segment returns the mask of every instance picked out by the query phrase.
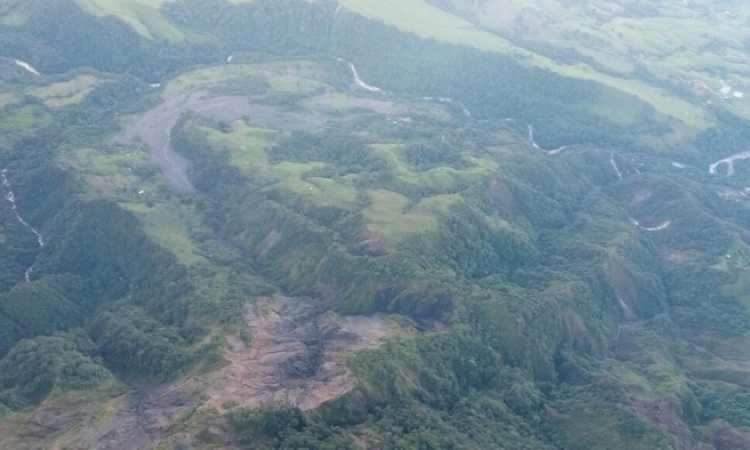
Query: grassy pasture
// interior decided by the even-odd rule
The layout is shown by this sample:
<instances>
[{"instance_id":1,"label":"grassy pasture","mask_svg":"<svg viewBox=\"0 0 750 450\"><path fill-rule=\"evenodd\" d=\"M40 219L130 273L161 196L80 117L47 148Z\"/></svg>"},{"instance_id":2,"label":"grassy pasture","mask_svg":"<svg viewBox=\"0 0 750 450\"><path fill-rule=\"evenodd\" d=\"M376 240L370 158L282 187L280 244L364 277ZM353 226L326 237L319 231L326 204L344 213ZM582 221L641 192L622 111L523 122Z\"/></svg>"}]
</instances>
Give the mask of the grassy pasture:
<instances>
[{"instance_id":1,"label":"grassy pasture","mask_svg":"<svg viewBox=\"0 0 750 450\"><path fill-rule=\"evenodd\" d=\"M324 166L322 162L299 163L284 161L272 165L263 149L284 133L280 131L250 126L241 121L235 121L231 133L225 134L209 128L202 129L214 147L228 151L231 164L250 176L261 174L275 178L279 181L267 189L279 189L296 194L309 200L320 206L332 206L350 210L354 209L357 192L349 180L337 180L319 177L303 177L304 173Z\"/></svg>"},{"instance_id":2,"label":"grassy pasture","mask_svg":"<svg viewBox=\"0 0 750 450\"><path fill-rule=\"evenodd\" d=\"M7 134L11 134L25 130L44 127L52 122L52 115L46 109L39 105L30 104L11 109L6 110L6 115L0 118L0 133Z\"/></svg>"},{"instance_id":3,"label":"grassy pasture","mask_svg":"<svg viewBox=\"0 0 750 450\"><path fill-rule=\"evenodd\" d=\"M404 31L410 32L419 36L504 54L512 54L521 58L527 64L551 70L562 75L586 80L595 81L630 94L650 104L659 112L695 128L703 129L711 123L710 118L700 106L675 97L662 88L652 86L640 80L623 78L600 72L586 64L569 65L558 63L549 58L513 45L511 42L497 34L482 30L472 23L447 12L422 0L386 0L379 2L372 2L365 0L341 0L340 3L349 9L370 18L388 23ZM552 36L547 32L548 39L558 40L558 36Z\"/></svg>"},{"instance_id":4,"label":"grassy pasture","mask_svg":"<svg viewBox=\"0 0 750 450\"><path fill-rule=\"evenodd\" d=\"M143 230L158 243L172 252L183 264L190 265L207 261L196 252L195 242L192 238L193 233L203 229L201 213L195 210L195 206L184 206L175 201L162 201L150 206L146 203L140 202L119 202L120 206L133 212L140 222Z\"/></svg>"},{"instance_id":5,"label":"grassy pasture","mask_svg":"<svg viewBox=\"0 0 750 450\"><path fill-rule=\"evenodd\" d=\"M692 80L699 80L710 84L722 77L741 83L750 82L743 44L750 36L745 24L750 16L750 8L742 3L724 4L709 0L653 3L645 12L642 5L635 3L601 1L572 4L556 0L541 0L532 6L520 0L488 0L472 7L469 2L453 1L476 24L502 36L545 44L549 48L572 49L595 60L599 74L594 76L562 68L561 73L598 81L632 94L654 106L657 110L694 128L702 129L714 122L702 107L703 99L681 96L669 90L666 83L679 84ZM634 71L637 67L641 74L644 69L661 80L656 82ZM748 101L732 99L734 106ZM740 105L738 113L750 116Z\"/></svg>"},{"instance_id":6,"label":"grassy pasture","mask_svg":"<svg viewBox=\"0 0 750 450\"><path fill-rule=\"evenodd\" d=\"M282 132L270 129L254 127L246 124L242 121L235 121L232 125L232 131L228 133L222 133L210 128L202 128L202 130L214 147L228 150L231 164L240 169L246 174L251 175L258 172L268 170L269 163L264 148L275 140Z\"/></svg>"},{"instance_id":7,"label":"grassy pasture","mask_svg":"<svg viewBox=\"0 0 750 450\"><path fill-rule=\"evenodd\" d=\"M380 114L392 115L407 114L407 108L392 102L368 98L360 98L337 92L333 92L312 97L304 101L303 105L309 109L331 115L340 115L356 109L364 109L373 111Z\"/></svg>"},{"instance_id":8,"label":"grassy pasture","mask_svg":"<svg viewBox=\"0 0 750 450\"><path fill-rule=\"evenodd\" d=\"M378 189L367 192L372 203L364 212L364 216L368 223L370 230L382 234L390 241L396 240L408 233L433 229L438 225L435 217L422 211L416 212L407 212L409 199L403 195L383 189Z\"/></svg>"},{"instance_id":9,"label":"grassy pasture","mask_svg":"<svg viewBox=\"0 0 750 450\"><path fill-rule=\"evenodd\" d=\"M202 128L214 148L227 152L231 164L250 176L259 174L276 178L278 182L265 189L283 191L294 194L319 206L331 206L351 211L356 209L357 190L352 176L336 178L308 177L304 174L311 170L324 167L322 162L301 163L286 161L273 164L269 161L264 149L278 139L284 136L284 132L250 126L241 121L235 121L231 133L223 133L210 128ZM399 144L375 144L371 148L385 158L393 169L397 178L403 182L455 193L426 197L413 204L406 196L384 189L374 189L367 192L372 204L362 212L372 231L382 233L388 240L397 240L407 233L436 228L438 215L445 213L452 204L460 200L458 192L466 180L483 176L489 169L477 168L458 170L447 167L440 167L422 172L414 172L397 156Z\"/></svg>"},{"instance_id":10,"label":"grassy pasture","mask_svg":"<svg viewBox=\"0 0 750 450\"><path fill-rule=\"evenodd\" d=\"M167 0L75 0L79 7L85 11L98 17L115 16L129 25L138 33L148 38L161 38L173 41L178 41L185 38L184 34L167 20L158 10Z\"/></svg>"},{"instance_id":11,"label":"grassy pasture","mask_svg":"<svg viewBox=\"0 0 750 450\"><path fill-rule=\"evenodd\" d=\"M21 8L17 8L12 10L0 18L0 24L7 26L21 26L26 23L28 17L26 13Z\"/></svg>"},{"instance_id":12,"label":"grassy pasture","mask_svg":"<svg viewBox=\"0 0 750 450\"><path fill-rule=\"evenodd\" d=\"M144 37L164 39L171 41L179 41L190 37L173 24L159 11L164 4L174 0L74 0L81 9L97 17L113 16L118 18L127 24ZM27 15L22 7L17 7L2 19L2 23L8 25L19 25L25 23ZM232 4L248 3L254 0L229 0Z\"/></svg>"},{"instance_id":13,"label":"grassy pasture","mask_svg":"<svg viewBox=\"0 0 750 450\"><path fill-rule=\"evenodd\" d=\"M280 184L283 188L296 193L320 206L330 206L348 210L354 210L356 202L357 192L354 187L330 178L316 177L305 178L307 179L289 178ZM308 167L300 167L300 169L308 170Z\"/></svg>"},{"instance_id":14,"label":"grassy pasture","mask_svg":"<svg viewBox=\"0 0 750 450\"><path fill-rule=\"evenodd\" d=\"M142 175L148 173L156 175L158 168L151 162L149 153L141 150L131 149L123 149L116 151L107 151L91 148L82 148L63 155L60 162L64 167L70 168L80 173L97 194L122 200L128 199L142 189L151 192L155 192L159 181L155 175L150 182Z\"/></svg>"},{"instance_id":15,"label":"grassy pasture","mask_svg":"<svg viewBox=\"0 0 750 450\"><path fill-rule=\"evenodd\" d=\"M511 54L515 48L512 43L496 35L478 29L469 22L429 4L423 0L383 0L376 2L364 0L340 0L339 3L351 10L370 18L389 23L402 30L411 32L421 37L428 38L475 47L485 50Z\"/></svg>"},{"instance_id":16,"label":"grassy pasture","mask_svg":"<svg viewBox=\"0 0 750 450\"><path fill-rule=\"evenodd\" d=\"M180 93L220 86L229 83L255 77L263 78L271 89L278 92L308 94L323 86L325 72L316 63L302 60L289 61L255 64L230 64L201 68L184 73L168 82L163 91L162 96L166 98Z\"/></svg>"},{"instance_id":17,"label":"grassy pasture","mask_svg":"<svg viewBox=\"0 0 750 450\"><path fill-rule=\"evenodd\" d=\"M382 157L389 165L398 181L408 184L415 185L444 192L458 192L467 181L478 180L491 172L488 165L459 170L451 167L443 166L421 171L413 171L404 160L400 157L399 153L403 149L401 145L395 143L370 145L371 149Z\"/></svg>"},{"instance_id":18,"label":"grassy pasture","mask_svg":"<svg viewBox=\"0 0 750 450\"><path fill-rule=\"evenodd\" d=\"M0 111L7 106L17 103L20 99L16 94L8 92L0 93Z\"/></svg>"},{"instance_id":19,"label":"grassy pasture","mask_svg":"<svg viewBox=\"0 0 750 450\"><path fill-rule=\"evenodd\" d=\"M389 242L397 241L409 233L433 230L437 227L439 215L447 213L449 207L460 200L460 196L456 194L440 195L421 199L415 206L411 207L409 199L403 195L384 189L376 189L367 192L372 204L363 213L370 230L384 235Z\"/></svg>"},{"instance_id":20,"label":"grassy pasture","mask_svg":"<svg viewBox=\"0 0 750 450\"><path fill-rule=\"evenodd\" d=\"M258 69L256 66L244 64L229 64L227 65L210 67L193 70L180 75L168 82L163 91L162 96L166 98L181 93L200 89L204 89L234 80L244 79L258 75Z\"/></svg>"},{"instance_id":21,"label":"grassy pasture","mask_svg":"<svg viewBox=\"0 0 750 450\"><path fill-rule=\"evenodd\" d=\"M53 108L66 106L79 103L91 92L100 81L94 75L80 75L70 80L52 84L48 86L40 87L32 87L27 89L27 93L42 100L46 106Z\"/></svg>"},{"instance_id":22,"label":"grassy pasture","mask_svg":"<svg viewBox=\"0 0 750 450\"><path fill-rule=\"evenodd\" d=\"M203 230L200 212L196 210L194 205L184 205L179 202L179 198L168 194L163 188L163 182L158 169L151 161L149 153L141 150L123 148L116 151L110 150L105 152L99 149L85 148L62 154L60 164L77 172L87 184L88 196L95 198L108 198L118 202L121 206L135 213L145 232L161 245L175 254L182 263L189 265L205 260L195 252L195 243L192 239L193 233Z\"/></svg>"}]
</instances>

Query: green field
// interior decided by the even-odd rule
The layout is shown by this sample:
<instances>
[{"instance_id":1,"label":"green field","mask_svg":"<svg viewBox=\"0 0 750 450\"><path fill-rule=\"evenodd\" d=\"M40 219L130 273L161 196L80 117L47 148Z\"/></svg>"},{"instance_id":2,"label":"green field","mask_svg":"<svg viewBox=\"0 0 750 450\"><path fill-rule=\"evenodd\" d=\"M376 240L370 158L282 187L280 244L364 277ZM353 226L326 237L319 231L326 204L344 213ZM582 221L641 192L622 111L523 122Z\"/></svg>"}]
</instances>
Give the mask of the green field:
<instances>
[{"instance_id":1,"label":"green field","mask_svg":"<svg viewBox=\"0 0 750 450\"><path fill-rule=\"evenodd\" d=\"M750 6L705 0L683 2L527 0L340 0L315 8L301 1L266 0L239 22L227 16L238 11L222 0L214 17L182 17L191 28L177 29L160 10L171 0L75 0L96 17L118 16L142 35L133 54L112 52L113 68L62 67L48 56L68 49L21 26L30 10L43 15L44 1L0 0L0 28L19 45L38 42L45 52L12 55L35 63L44 74L32 78L9 59L0 77L0 155L18 206L0 203L0 447L69 448L145 446L131 437L148 435L156 448L525 448L660 449L717 447L729 441L737 448L750 448L750 251L748 162L738 162L735 175L708 174L709 163L748 148L750 127L737 117L712 116L719 107L750 118L750 96L736 96L750 75L746 52ZM363 78L388 90L386 94L364 90L336 53L360 66ZM357 13L425 38L421 40L364 22ZM526 124L535 127L541 147L568 144L565 151L550 152L534 146ZM307 22L332 34L308 43ZM185 159L186 169L166 151L164 136ZM172 185L176 173L190 179L194 189ZM530 67L603 83L582 83ZM44 235L41 245L19 214ZM460 44L463 54L429 39ZM79 38L68 26L62 43ZM132 147L113 143L133 135ZM522 68L497 54L515 56ZM81 20L100 30L101 22Z\"/></svg>"},{"instance_id":2,"label":"green field","mask_svg":"<svg viewBox=\"0 0 750 450\"><path fill-rule=\"evenodd\" d=\"M194 206L181 205L176 201L158 200L152 204L146 201L132 202L119 202L120 206L134 213L139 220L144 231L156 242L166 248L176 256L182 264L189 265L205 262L206 258L200 255L196 242L192 236L196 233L209 231L202 222L203 218L201 212L196 210ZM154 195L144 195L144 197L150 198Z\"/></svg>"},{"instance_id":3,"label":"green field","mask_svg":"<svg viewBox=\"0 0 750 450\"><path fill-rule=\"evenodd\" d=\"M245 81L252 79L262 80L272 90L282 93L293 93L308 94L321 87L325 75L321 68L314 62L300 60L272 63L250 64L229 64L198 69L184 73L169 81L165 86L162 94L165 98L183 92L220 87L229 83Z\"/></svg>"},{"instance_id":4,"label":"green field","mask_svg":"<svg viewBox=\"0 0 750 450\"><path fill-rule=\"evenodd\" d=\"M8 134L21 132L25 130L33 129L45 126L51 123L53 119L52 115L44 107L37 105L26 105L12 109L8 108L5 112L4 117L0 118L0 131Z\"/></svg>"},{"instance_id":5,"label":"green field","mask_svg":"<svg viewBox=\"0 0 750 450\"><path fill-rule=\"evenodd\" d=\"M182 204L179 197L170 195L168 190L164 189L158 166L153 163L148 152L135 149L124 149L103 151L99 149L85 148L62 154L60 160L61 166L79 173L86 184L85 198L107 198L115 201L124 208L135 213L142 225L144 231L158 243L175 254L182 263L189 265L204 261L203 257L199 256L193 234L205 231L201 214L192 204Z\"/></svg>"},{"instance_id":6,"label":"green field","mask_svg":"<svg viewBox=\"0 0 750 450\"><path fill-rule=\"evenodd\" d=\"M141 35L151 38L160 38L175 41L184 39L185 35L173 25L159 12L159 8L168 0L76 0L77 4L84 10L98 17L111 15L115 16L127 23Z\"/></svg>"},{"instance_id":7,"label":"green field","mask_svg":"<svg viewBox=\"0 0 750 450\"><path fill-rule=\"evenodd\" d=\"M92 75L80 75L70 80L52 84L48 86L28 88L26 91L28 94L38 98L44 102L46 106L53 108L66 106L79 103L91 92L101 80Z\"/></svg>"},{"instance_id":8,"label":"green field","mask_svg":"<svg viewBox=\"0 0 750 450\"><path fill-rule=\"evenodd\" d=\"M7 92L5 93L0 93L0 110L4 109L7 106L17 103L20 99L18 95L11 93Z\"/></svg>"},{"instance_id":9,"label":"green field","mask_svg":"<svg viewBox=\"0 0 750 450\"><path fill-rule=\"evenodd\" d=\"M556 0L549 0L531 6L517 0L490 0L475 8L473 2L455 0L456 8L464 13L462 17L421 0L370 2L362 0L341 0L341 4L353 11L420 36L505 54L515 54L526 63L549 69L566 76L599 82L632 95L650 104L661 113L695 128L703 129L713 122L703 109L699 98L694 101L677 97L663 88L633 77L634 63L644 66L661 79L684 78L685 74L694 72L690 78L708 82L717 79L717 70L731 82L750 83L750 68L738 43L748 38L746 30L738 25L749 13L747 6L732 5L731 16L721 8L713 8L711 2L691 2L692 6L661 5L659 14L652 18L628 17L620 6L606 5L568 6ZM537 52L512 45L515 36L561 49L574 48L582 54L593 58L597 64L607 68L607 73L587 64L561 64ZM727 47L714 54L704 48L717 40ZM693 11L709 10L710 14L697 14ZM740 108L746 115L743 98Z\"/></svg>"},{"instance_id":10,"label":"green field","mask_svg":"<svg viewBox=\"0 0 750 450\"><path fill-rule=\"evenodd\" d=\"M437 226L437 222L433 216L420 212L416 213L406 212L409 201L405 196L386 190L381 189L368 192L372 205L364 213L368 226L372 231L383 234L389 240L395 240L410 232L414 232L432 230Z\"/></svg>"},{"instance_id":11,"label":"green field","mask_svg":"<svg viewBox=\"0 0 750 450\"><path fill-rule=\"evenodd\" d=\"M429 4L423 0L408 0L404 1L388 0L376 3L363 0L342 0L340 3L352 10L371 18L392 24L402 30L414 33L419 36L504 54L512 54L521 58L525 63L545 68L566 76L599 82L632 95L650 104L659 112L696 128L703 129L712 122L701 107L673 96L661 88L651 86L639 80L618 77L600 72L586 64L565 65L559 63L549 58L513 45L510 41L490 32L480 29L474 24Z\"/></svg>"},{"instance_id":12,"label":"green field","mask_svg":"<svg viewBox=\"0 0 750 450\"><path fill-rule=\"evenodd\" d=\"M692 2L690 6L662 5L655 16L647 19L631 16L627 6L608 4L569 7L558 0L546 0L531 6L517 0L489 0L479 3L457 0L448 3L455 6L442 8L422 0L385 0L377 2L362 0L340 0L343 7L366 17L390 24L401 30L423 37L517 57L524 64L548 69L565 76L598 82L636 97L652 106L663 115L698 129L704 129L714 123L702 104L705 100L684 98L674 95L669 89L633 75L636 67L641 66L664 81L687 78L708 83L723 75L731 83L750 83L750 70L740 44L749 37L739 25L748 14L748 8L732 5L731 16L708 1ZM144 37L175 41L191 39L191 32L176 27L159 10L167 0L75 0L82 9L99 17L113 15L123 20ZM238 80L247 75L260 75L239 66L228 69L194 73L173 81L165 91L165 95L196 87L203 87L231 79ZM531 46L517 45L513 41L518 37L556 49L576 48L581 54L592 58L595 64L557 62L554 57ZM305 79L274 73L270 79L274 89L286 92L309 92L319 87L314 78ZM750 95L741 100L732 99L732 106L742 115L750 117ZM17 7L2 18L5 23L23 23L24 8ZM714 51L705 48L718 41L724 48ZM246 3L252 0L232 0L232 3Z\"/></svg>"},{"instance_id":13,"label":"green field","mask_svg":"<svg viewBox=\"0 0 750 450\"><path fill-rule=\"evenodd\" d=\"M279 131L249 126L241 121L233 123L233 131L227 135L204 127L204 131L214 146L228 151L231 164L250 176L260 174L274 178L279 181L266 189L280 189L300 196L320 206L332 206L349 210L353 209L356 196L356 191L352 185L343 180L335 181L329 178L315 177L304 177L305 172L325 166L321 162L299 163L285 161L273 164L268 159L264 149L270 144L283 136L283 132Z\"/></svg>"}]
</instances>

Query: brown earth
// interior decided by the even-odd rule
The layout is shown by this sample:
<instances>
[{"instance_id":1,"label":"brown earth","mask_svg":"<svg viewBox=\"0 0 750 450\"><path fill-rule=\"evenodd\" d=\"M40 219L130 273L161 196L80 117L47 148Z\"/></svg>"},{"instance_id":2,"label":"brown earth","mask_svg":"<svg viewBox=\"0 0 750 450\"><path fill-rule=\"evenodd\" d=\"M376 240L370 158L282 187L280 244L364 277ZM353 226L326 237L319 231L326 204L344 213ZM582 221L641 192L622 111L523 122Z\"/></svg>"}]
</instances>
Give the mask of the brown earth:
<instances>
[{"instance_id":1,"label":"brown earth","mask_svg":"<svg viewBox=\"0 0 750 450\"><path fill-rule=\"evenodd\" d=\"M661 253L663 261L668 264L679 264L691 261L701 256L702 252L695 250L685 250L663 249Z\"/></svg>"},{"instance_id":2,"label":"brown earth","mask_svg":"<svg viewBox=\"0 0 750 450\"><path fill-rule=\"evenodd\" d=\"M170 439L170 427L180 416L199 402L184 385L171 384L142 390L125 386L113 380L109 385L97 392L82 393L50 398L41 405L28 413L21 413L11 417L0 426L0 448L21 450L74 449L124 450L153 448L157 444Z\"/></svg>"},{"instance_id":3,"label":"brown earth","mask_svg":"<svg viewBox=\"0 0 750 450\"><path fill-rule=\"evenodd\" d=\"M275 298L258 303L249 308L246 314L247 323L253 329L251 345L247 345L237 336L231 336L228 340L224 357L230 363L210 376L207 403L221 410L229 403L241 406L256 406L271 402L284 402L298 406L304 410L312 409L353 389L357 380L345 363L346 357L356 350L376 347L388 333L388 325L383 317L348 316L342 317L332 313L322 313L310 299Z\"/></svg>"},{"instance_id":4,"label":"brown earth","mask_svg":"<svg viewBox=\"0 0 750 450\"><path fill-rule=\"evenodd\" d=\"M692 433L688 426L683 422L680 416L681 405L679 399L672 397L668 397L656 400L643 400L637 399L631 400L630 405L633 408L637 415L658 427L663 429L669 433L676 441L678 450L706 450L714 448L706 444L699 442L694 438Z\"/></svg>"},{"instance_id":5,"label":"brown earth","mask_svg":"<svg viewBox=\"0 0 750 450\"><path fill-rule=\"evenodd\" d=\"M224 356L228 364L215 372L153 387L126 386L114 380L97 391L51 398L30 412L13 415L0 425L0 449L38 450L70 448L112 450L150 449L167 442L174 448L193 449L190 438L179 434L175 428L176 421L197 408L214 407L220 411L230 404L241 407L261 405L270 402L286 402L308 411L355 388L356 379L345 363L346 357L358 350L376 347L390 333L386 317L345 316L321 312L312 299L294 298L275 298L263 300L248 308L245 318L252 329L252 342L248 346L237 334L228 338Z\"/></svg>"}]
</instances>

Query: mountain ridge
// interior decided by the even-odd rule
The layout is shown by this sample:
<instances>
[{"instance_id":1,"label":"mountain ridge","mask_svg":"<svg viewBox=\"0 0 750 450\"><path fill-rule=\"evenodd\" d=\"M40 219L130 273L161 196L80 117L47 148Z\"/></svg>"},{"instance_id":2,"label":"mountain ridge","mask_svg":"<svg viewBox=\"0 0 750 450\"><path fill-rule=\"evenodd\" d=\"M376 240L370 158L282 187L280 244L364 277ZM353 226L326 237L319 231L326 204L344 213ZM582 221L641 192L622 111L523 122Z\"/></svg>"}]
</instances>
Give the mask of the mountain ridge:
<instances>
[{"instance_id":1,"label":"mountain ridge","mask_svg":"<svg viewBox=\"0 0 750 450\"><path fill-rule=\"evenodd\" d=\"M0 211L0 243L8 256L1 267L0 445L15 448L95 446L161 448L709 448L732 448L746 442L747 331L746 288L748 242L744 160L736 159L734 173L710 173L709 165L746 148L746 122L726 109L708 109L719 125L689 130L640 101L593 82L565 78L503 56L422 39L338 9L336 2L258 1L240 5L216 1L214 14L197 15L195 1L168 2L162 12L203 37L222 19L215 41L176 43L146 39L121 23L113 27L112 43L123 33L132 44L89 70L62 53L37 76L9 60L1 72L1 93L16 99L0 108L0 160L23 218L46 237L43 249L5 201ZM288 389L302 389L343 370L350 371L337 395L311 409L287 396L292 405L233 400L232 393L258 390L254 380L281 378ZM4 25L0 31L20 48L62 52L80 36L61 23L59 43L20 25ZM373 314L376 332L366 349L350 353L349 314ZM109 30L110 20L75 15L82 30ZM76 428L69 419L87 403L97 405ZM188 178L192 189L177 189L169 170ZM277 352L271 344L287 340L288 347ZM59 1L58 12L76 5ZM169 164L178 153L186 164ZM132 68L143 54L146 67Z\"/></svg>"}]
</instances>

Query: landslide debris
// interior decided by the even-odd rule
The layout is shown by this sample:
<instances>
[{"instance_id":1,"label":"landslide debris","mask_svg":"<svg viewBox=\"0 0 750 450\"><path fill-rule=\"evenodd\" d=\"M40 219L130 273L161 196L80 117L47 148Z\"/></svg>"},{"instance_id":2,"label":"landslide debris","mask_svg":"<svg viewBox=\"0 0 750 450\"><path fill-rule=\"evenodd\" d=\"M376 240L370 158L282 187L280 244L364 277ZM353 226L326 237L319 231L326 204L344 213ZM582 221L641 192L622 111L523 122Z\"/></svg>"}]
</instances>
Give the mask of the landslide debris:
<instances>
[{"instance_id":1,"label":"landslide debris","mask_svg":"<svg viewBox=\"0 0 750 450\"><path fill-rule=\"evenodd\" d=\"M209 403L219 409L229 402L241 407L256 406L272 402L284 402L308 411L355 388L356 379L345 363L346 357L355 351L375 347L389 334L389 325L384 317L349 316L343 317L333 313L323 313L310 298L273 298L250 306L246 313L246 322L252 329L252 340L248 345L237 335L228 338L224 356L229 364L212 375L208 391Z\"/></svg>"}]
</instances>

